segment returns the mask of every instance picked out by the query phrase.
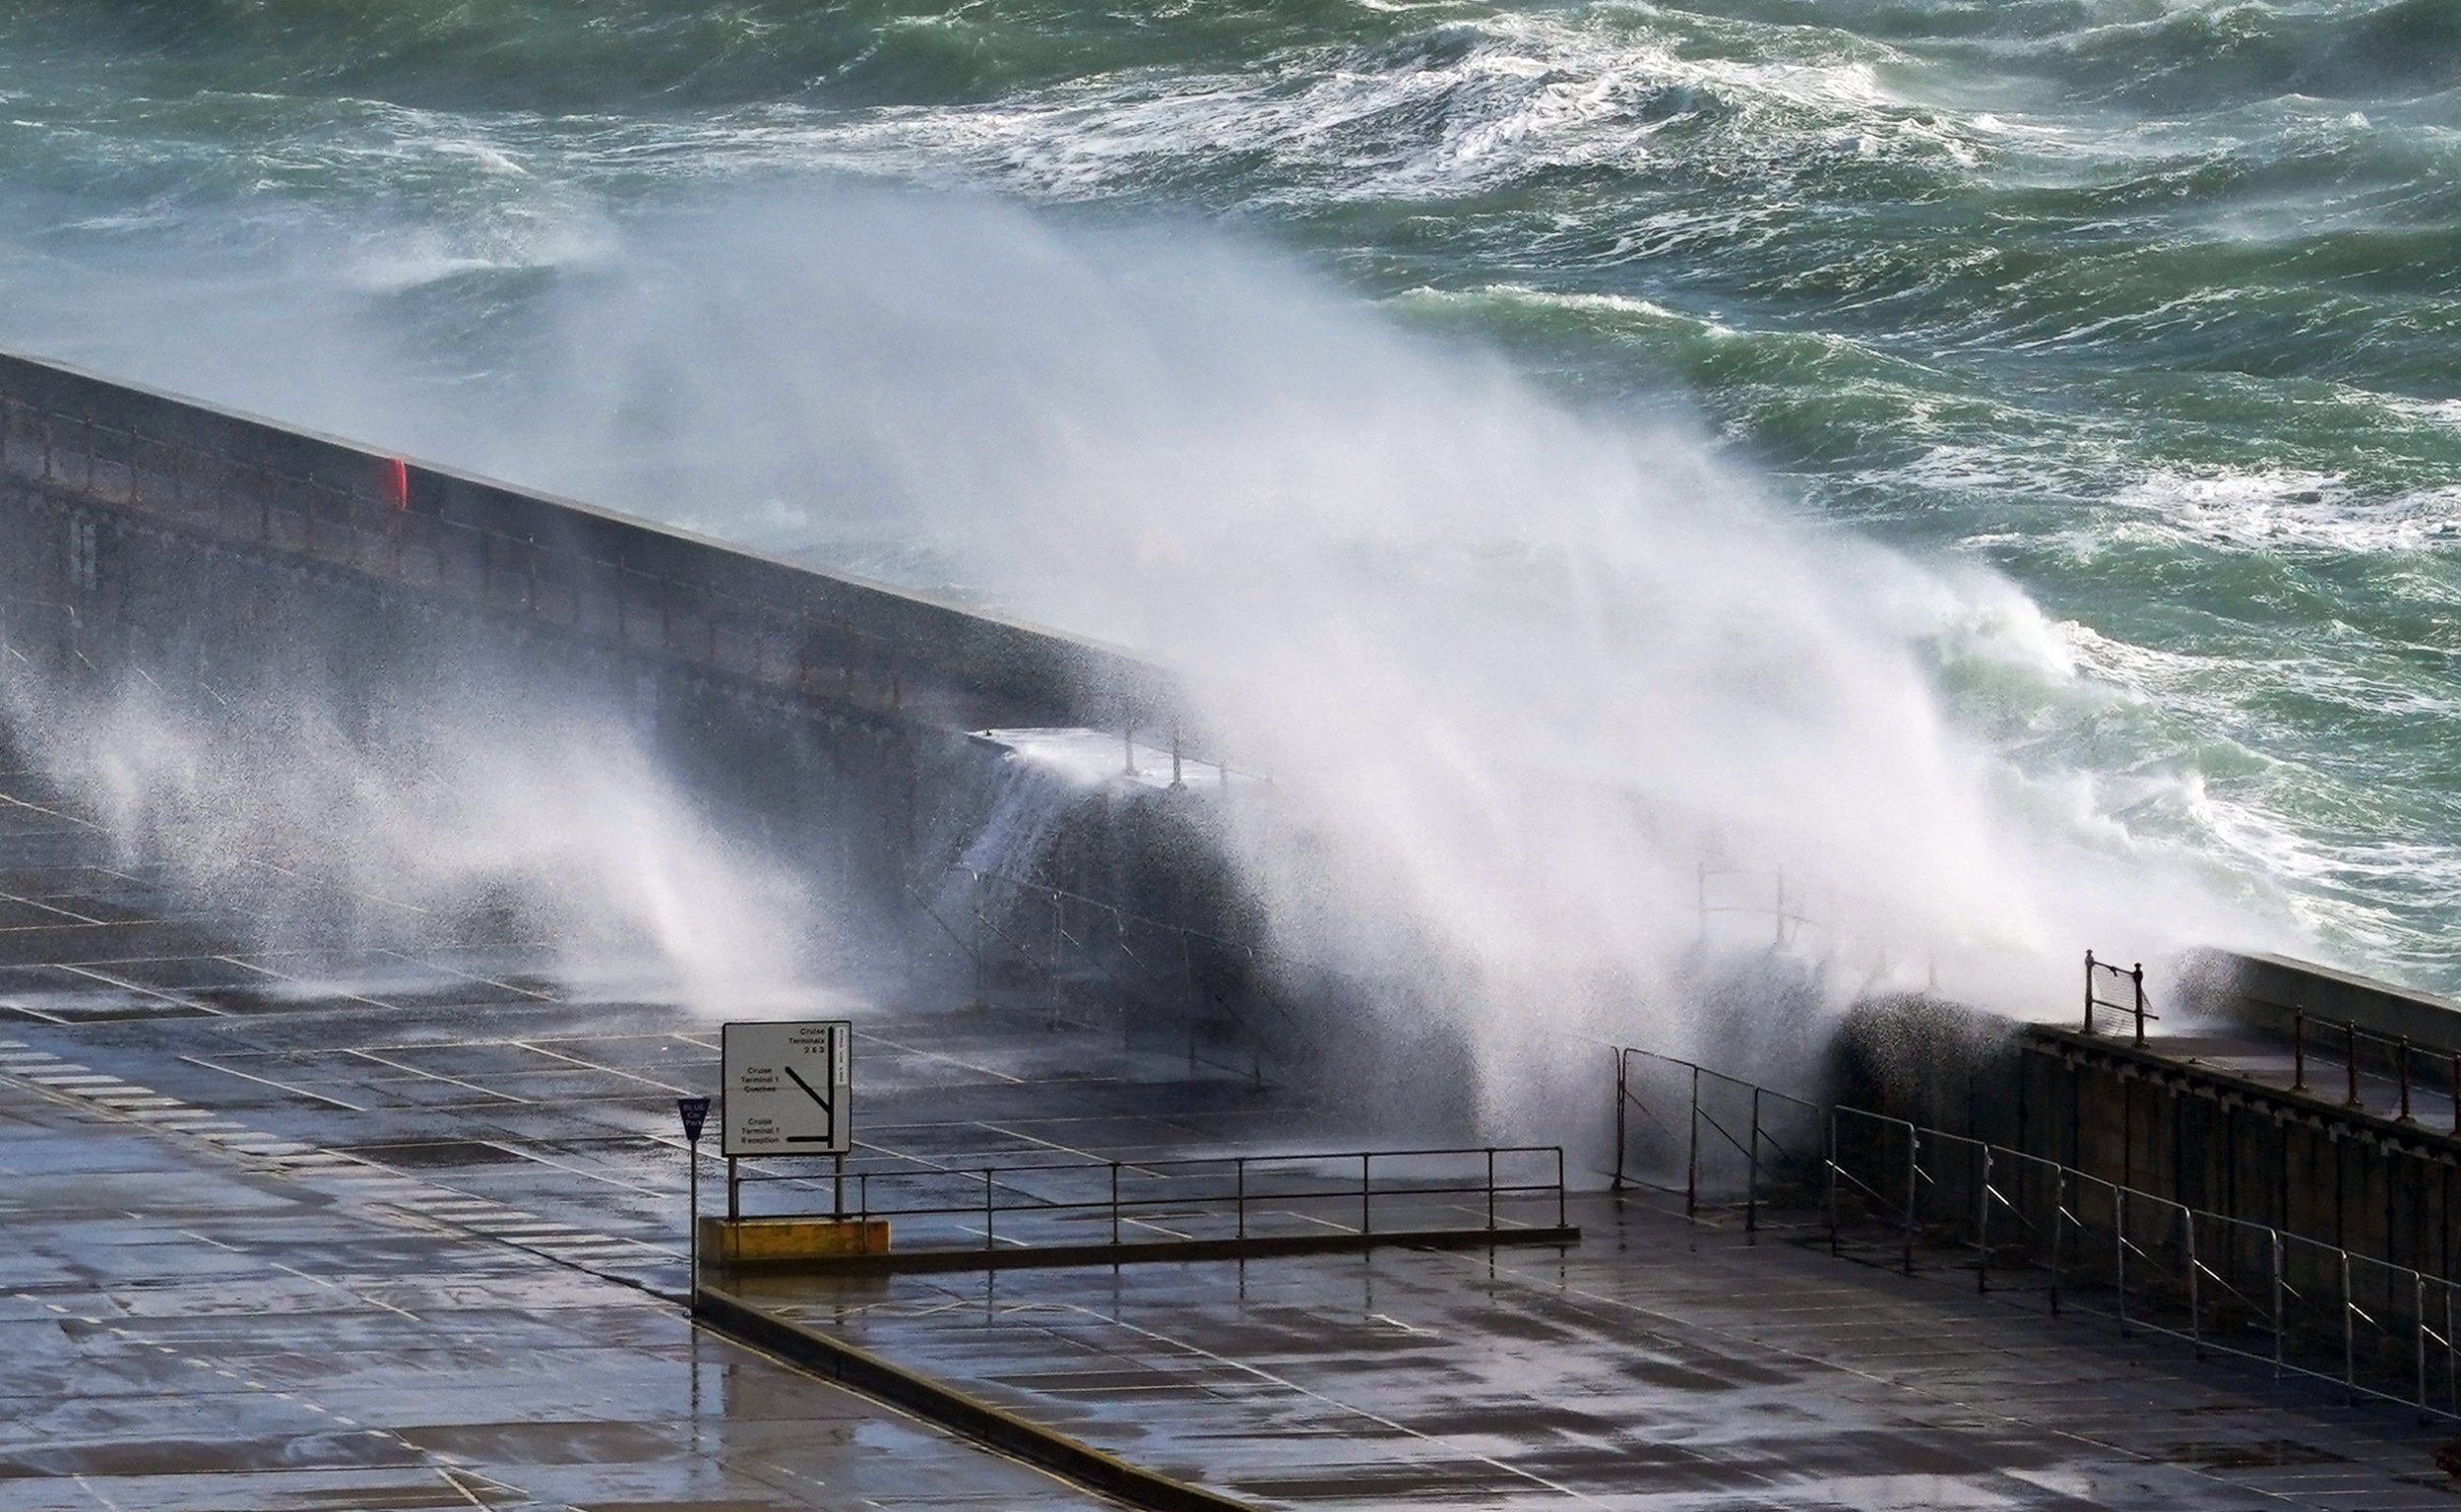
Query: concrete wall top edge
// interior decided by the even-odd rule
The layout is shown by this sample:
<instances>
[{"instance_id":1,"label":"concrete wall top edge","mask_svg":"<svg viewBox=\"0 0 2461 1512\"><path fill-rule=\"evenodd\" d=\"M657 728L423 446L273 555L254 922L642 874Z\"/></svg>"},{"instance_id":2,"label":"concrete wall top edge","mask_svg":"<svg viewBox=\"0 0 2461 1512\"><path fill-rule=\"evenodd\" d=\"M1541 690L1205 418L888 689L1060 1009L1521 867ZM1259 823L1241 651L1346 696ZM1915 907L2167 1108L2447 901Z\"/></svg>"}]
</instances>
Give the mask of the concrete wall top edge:
<instances>
[{"instance_id":1,"label":"concrete wall top edge","mask_svg":"<svg viewBox=\"0 0 2461 1512\"><path fill-rule=\"evenodd\" d=\"M2292 957L2268 953L2236 953L2243 961L2273 968L2320 982L2335 983L2351 991L2389 996L2461 1016L2461 1000L2389 981Z\"/></svg>"},{"instance_id":2,"label":"concrete wall top edge","mask_svg":"<svg viewBox=\"0 0 2461 1512\"><path fill-rule=\"evenodd\" d=\"M2224 1005L2231 1018L2286 1035L2302 1011L2311 1019L2352 1024L2364 1032L2391 1039L2407 1038L2416 1046L2461 1052L2461 1001L2288 956L2215 949L2203 954L2225 970L2230 983Z\"/></svg>"},{"instance_id":3,"label":"concrete wall top edge","mask_svg":"<svg viewBox=\"0 0 2461 1512\"><path fill-rule=\"evenodd\" d=\"M0 350L0 398L90 423L97 450L122 434L231 457L327 490L360 508L403 503L410 513L716 596L759 601L781 611L825 617L916 667L1010 688L1039 688L1071 706L1051 713L1081 719L1109 718L1102 704L1152 713L1173 702L1167 672L1122 649L744 548L716 538L396 454L43 358Z\"/></svg>"}]
</instances>

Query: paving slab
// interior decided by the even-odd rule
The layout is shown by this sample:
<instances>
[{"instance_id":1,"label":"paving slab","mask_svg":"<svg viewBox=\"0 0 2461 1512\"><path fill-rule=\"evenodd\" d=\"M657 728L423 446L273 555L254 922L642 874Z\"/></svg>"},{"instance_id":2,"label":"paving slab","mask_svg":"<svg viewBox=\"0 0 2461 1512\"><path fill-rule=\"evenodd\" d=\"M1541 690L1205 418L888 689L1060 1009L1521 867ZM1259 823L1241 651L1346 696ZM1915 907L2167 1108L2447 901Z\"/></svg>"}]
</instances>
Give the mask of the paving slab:
<instances>
[{"instance_id":1,"label":"paving slab","mask_svg":"<svg viewBox=\"0 0 2461 1512\"><path fill-rule=\"evenodd\" d=\"M2018 1306L1779 1240L1756 1243L1639 1202L1593 1195L1574 1204L1587 1241L1567 1251L1423 1252L878 1279L744 1278L731 1285L746 1300L968 1390L1046 1426L1182 1479L1279 1506L1367 1508L1408 1500L1505 1508L1562 1505L1669 1509L2451 1507L2455 1494L2430 1458L2449 1430L2422 1427L2395 1410L2343 1407L2328 1392L2192 1358L2182 1347L2119 1340L2089 1320L2050 1320Z\"/></svg>"},{"instance_id":2,"label":"paving slab","mask_svg":"<svg viewBox=\"0 0 2461 1512\"><path fill-rule=\"evenodd\" d=\"M793 1508L926 1505L1052 1509L1108 1505L1031 1469L706 1334L666 1301L481 1239L425 1231L378 1206L345 1201L0 1079L0 1210L10 1241L0 1276L0 1509L213 1509L584 1506Z\"/></svg>"}]
</instances>

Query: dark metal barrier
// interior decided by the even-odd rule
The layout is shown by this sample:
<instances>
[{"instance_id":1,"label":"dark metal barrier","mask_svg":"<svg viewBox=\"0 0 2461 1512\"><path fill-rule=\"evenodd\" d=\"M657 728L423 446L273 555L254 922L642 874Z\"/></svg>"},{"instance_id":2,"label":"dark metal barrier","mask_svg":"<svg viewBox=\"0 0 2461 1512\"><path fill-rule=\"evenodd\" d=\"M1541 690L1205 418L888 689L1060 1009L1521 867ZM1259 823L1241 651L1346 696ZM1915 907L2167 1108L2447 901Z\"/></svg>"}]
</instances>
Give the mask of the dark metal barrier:
<instances>
[{"instance_id":1,"label":"dark metal barrier","mask_svg":"<svg viewBox=\"0 0 2461 1512\"><path fill-rule=\"evenodd\" d=\"M2217 1214L2105 1180L2039 1157L1854 1108L1837 1107L1830 1204L1832 1249L1841 1252L1876 1227L1909 1274L1920 1252L1950 1246L1969 1250L1978 1291L2029 1286L2043 1291L2050 1309L2110 1317L2122 1335L2144 1332L2179 1338L2196 1350L2259 1360L2277 1372L2336 1381L2352 1394L2409 1403L2424 1414L2461 1418L2461 1355L2455 1354L2453 1283L2257 1223Z\"/></svg>"},{"instance_id":2,"label":"dark metal barrier","mask_svg":"<svg viewBox=\"0 0 2461 1512\"><path fill-rule=\"evenodd\" d=\"M2125 971L2114 964L2098 961L2090 949L2085 955L2084 1033L2091 1036L2097 1032L2096 1015L2097 1008L2131 1015L2133 1019L2135 1045L2141 1048L2146 1043L2145 1027L2148 1022L2159 1022L2159 1016L2150 1012L2144 985L2144 970L2140 962ZM2100 995L2102 991L2116 984L2124 984L2125 997L2115 1001Z\"/></svg>"},{"instance_id":3,"label":"dark metal barrier","mask_svg":"<svg viewBox=\"0 0 2461 1512\"><path fill-rule=\"evenodd\" d=\"M1821 1104L1722 1074L1691 1061L1634 1047L1617 1047L1615 1188L1640 1184L1684 1195L1687 1214L1695 1214L1705 1205L1740 1204L1748 1233L1759 1230L1765 1197L1775 1188L1808 1192L1828 1159Z\"/></svg>"},{"instance_id":4,"label":"dark metal barrier","mask_svg":"<svg viewBox=\"0 0 2461 1512\"><path fill-rule=\"evenodd\" d=\"M1826 1131L1818 1143L1823 1189L1816 1198L1831 1253L1882 1254L1909 1274L1943 1251L1962 1252L1979 1292L2031 1291L2042 1295L2051 1312L2109 1317L2121 1334L2177 1337L2196 1350L2257 1360L2276 1372L2336 1382L2350 1395L2408 1404L2427 1417L2461 1418L2461 1351L2455 1345L2456 1283L2254 1222L2194 1208L2007 1147L1846 1105L1818 1106ZM1636 1049L1619 1049L1617 1093L1618 1187L1637 1180L1627 1172L1628 1107L1644 1110L1683 1159L1683 1183L1639 1182L1684 1193L1688 1214L1708 1204L1700 1153L1721 1146L1747 1153L1764 1139L1759 1111L1816 1105L1687 1062ZM1690 1088L1758 1093L1747 1134L1711 1122L1711 1139L1680 1133L1632 1090L1634 1069L1647 1062L1671 1069ZM1751 1228L1771 1195L1753 1159L1743 1199ZM1686 1118L1704 1120L1705 1098L1696 1091L1677 1103Z\"/></svg>"},{"instance_id":5,"label":"dark metal barrier","mask_svg":"<svg viewBox=\"0 0 2461 1512\"><path fill-rule=\"evenodd\" d=\"M859 1219L937 1219L979 1224L978 1246L1050 1242L1070 1228L1081 1243L1090 1225L1098 1241L1114 1244L1193 1236L1250 1238L1266 1224L1364 1235L1427 1227L1430 1212L1444 1217L1443 1227L1502 1229L1566 1226L1564 1156L1560 1146L1486 1146L1221 1156L1142 1161L1025 1162L898 1169L854 1169L827 1177L754 1170L736 1177L736 1185L766 1182L831 1186L830 1216ZM729 1212L740 1212L739 1194L729 1189Z\"/></svg>"},{"instance_id":6,"label":"dark metal barrier","mask_svg":"<svg viewBox=\"0 0 2461 1512\"><path fill-rule=\"evenodd\" d=\"M2356 1110L2370 1111L2366 1094L2369 1075L2386 1084L2386 1110L2399 1121L2414 1122L2414 1092L2438 1085L2451 1098L2451 1132L2461 1136L2461 1051L2420 1051L2407 1036L2385 1035L2353 1022L2333 1020L2299 1010L2293 1016L2294 1076L2291 1091L2325 1095L2338 1090L2343 1105ZM2338 1086L2310 1087L2308 1075L2311 1057L2320 1060L2330 1076L2335 1053L2339 1058Z\"/></svg>"}]
</instances>

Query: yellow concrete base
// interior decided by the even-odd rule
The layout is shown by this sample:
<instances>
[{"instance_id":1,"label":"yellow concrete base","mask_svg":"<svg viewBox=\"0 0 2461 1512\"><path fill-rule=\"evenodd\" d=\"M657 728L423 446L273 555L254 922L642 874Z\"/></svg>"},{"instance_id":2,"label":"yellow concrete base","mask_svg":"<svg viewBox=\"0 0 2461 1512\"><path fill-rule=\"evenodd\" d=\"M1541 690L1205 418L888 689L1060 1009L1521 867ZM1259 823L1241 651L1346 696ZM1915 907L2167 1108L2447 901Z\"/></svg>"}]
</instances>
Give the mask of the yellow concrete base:
<instances>
[{"instance_id":1,"label":"yellow concrete base","mask_svg":"<svg viewBox=\"0 0 2461 1512\"><path fill-rule=\"evenodd\" d=\"M726 1266L828 1259L886 1253L890 1247L890 1223L884 1219L785 1218L768 1217L728 1220L715 1216L701 1219L700 1245L705 1263Z\"/></svg>"}]
</instances>

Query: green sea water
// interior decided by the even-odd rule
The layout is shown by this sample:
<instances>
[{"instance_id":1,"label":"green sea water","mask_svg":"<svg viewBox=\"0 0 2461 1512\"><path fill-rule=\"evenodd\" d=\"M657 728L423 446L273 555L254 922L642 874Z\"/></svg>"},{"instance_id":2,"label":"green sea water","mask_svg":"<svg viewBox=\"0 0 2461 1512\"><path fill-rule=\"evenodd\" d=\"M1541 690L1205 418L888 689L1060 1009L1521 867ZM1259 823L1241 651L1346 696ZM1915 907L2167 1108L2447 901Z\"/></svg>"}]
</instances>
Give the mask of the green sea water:
<instances>
[{"instance_id":1,"label":"green sea water","mask_svg":"<svg viewBox=\"0 0 2461 1512\"><path fill-rule=\"evenodd\" d=\"M2034 656L1974 655L1950 632L1923 640L1942 708L2012 768L2135 842L2186 849L2273 911L2296 945L2448 991L2461 988L2461 4L2022 0L1735 0L1731 3L894 3L233 0L24 0L0 26L0 342L707 524L691 471L594 472L552 447L470 440L519 376L552 367L573 314L651 247L722 234L731 191L789 196L854 180L996 199L1056 226L1223 236L1329 282L1416 339L1491 356L1573 411L1675 428L1814 530L1998 575L2041 612ZM960 595L973 586L918 544L824 528L789 545Z\"/></svg>"}]
</instances>

